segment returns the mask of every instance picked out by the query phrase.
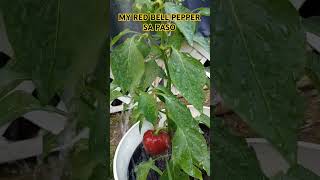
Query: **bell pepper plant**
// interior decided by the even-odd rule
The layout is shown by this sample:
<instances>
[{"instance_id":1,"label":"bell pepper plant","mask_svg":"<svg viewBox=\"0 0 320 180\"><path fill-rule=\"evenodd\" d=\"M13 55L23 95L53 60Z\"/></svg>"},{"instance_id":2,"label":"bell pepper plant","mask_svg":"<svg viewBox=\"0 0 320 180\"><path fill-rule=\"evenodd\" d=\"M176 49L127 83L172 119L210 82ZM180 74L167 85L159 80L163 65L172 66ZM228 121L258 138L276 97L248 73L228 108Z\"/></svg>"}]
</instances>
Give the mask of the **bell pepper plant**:
<instances>
[{"instance_id":1,"label":"bell pepper plant","mask_svg":"<svg viewBox=\"0 0 320 180\"><path fill-rule=\"evenodd\" d=\"M195 59L189 54L181 51L181 46L185 42L192 46L197 43L205 49L209 49L209 39L202 36L196 32L197 21L177 21L172 23L176 23L177 31L137 32L127 29L123 31L113 38L111 42L111 69L114 79L111 85L115 89L120 87L122 95L129 94L132 98L131 106L133 104L132 117L141 123L148 121L154 125L155 129L148 131L144 134L143 143L145 150L154 158L137 166L136 172L138 179L146 179L150 169L157 169L158 175L177 177L182 173L184 178L190 176L201 180L203 172L210 176L210 162L209 149L206 141L199 126L200 121L192 116L190 111L185 103L182 103L178 97L172 93L172 87L176 88L187 102L192 105L202 114L205 97L204 88L209 86L209 78L206 76L204 67L199 60ZM191 13L192 11L182 5L181 1L150 0L142 1L136 0L133 6L134 13ZM166 152L170 147L173 152L167 167L163 172L154 166L155 158ZM205 8L194 9L193 12L208 16L211 9ZM159 127L159 123L160 113L165 113L167 118L164 127ZM111 91L111 97L115 97L120 96L119 91ZM164 83L160 85L153 82L159 77ZM171 22L143 22L146 23L169 23ZM119 42L120 39L125 39L124 42ZM122 38L125 34L127 38ZM163 111L161 107L165 107Z\"/></svg>"}]
</instances>

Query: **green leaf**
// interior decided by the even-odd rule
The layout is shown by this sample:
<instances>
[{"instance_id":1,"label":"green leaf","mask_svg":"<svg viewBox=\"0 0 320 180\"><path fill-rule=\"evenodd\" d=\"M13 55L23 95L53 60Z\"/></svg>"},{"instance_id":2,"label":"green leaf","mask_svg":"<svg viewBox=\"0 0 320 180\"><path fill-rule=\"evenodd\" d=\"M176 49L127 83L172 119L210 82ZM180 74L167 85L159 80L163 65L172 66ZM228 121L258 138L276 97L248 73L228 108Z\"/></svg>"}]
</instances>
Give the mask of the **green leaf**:
<instances>
[{"instance_id":1,"label":"green leaf","mask_svg":"<svg viewBox=\"0 0 320 180\"><path fill-rule=\"evenodd\" d=\"M144 58L146 58L149 54L151 51L151 49L145 39L145 37L141 36L140 35L138 39L135 39L135 43L139 51L140 51Z\"/></svg>"},{"instance_id":2,"label":"green leaf","mask_svg":"<svg viewBox=\"0 0 320 180\"><path fill-rule=\"evenodd\" d=\"M210 16L210 8L198 8L196 9L200 15L205 16Z\"/></svg>"},{"instance_id":3,"label":"green leaf","mask_svg":"<svg viewBox=\"0 0 320 180\"><path fill-rule=\"evenodd\" d=\"M222 119L214 119L214 125L212 129L213 135L213 141L212 148L213 146L212 152L213 164L212 162L214 172L213 175L213 179L229 179L246 180L250 179L261 180L267 180L267 179L260 168L260 166L253 149L249 148L244 138L237 137L229 132L222 124Z\"/></svg>"},{"instance_id":4,"label":"green leaf","mask_svg":"<svg viewBox=\"0 0 320 180\"><path fill-rule=\"evenodd\" d=\"M64 79L62 74L66 72L68 62L67 59L62 58L56 53L57 49L57 38L58 30L57 26L58 18L58 11L59 1L49 0L46 2L47 6L43 6L42 1L36 0L31 2L24 0L18 2L20 3L5 0L0 3L0 7L6 7L2 9L7 29L9 40L15 52L14 62L13 66L16 71L26 73L32 76L34 83L37 87L40 101L47 104L54 95L57 90L63 85L62 80Z\"/></svg>"},{"instance_id":5,"label":"green leaf","mask_svg":"<svg viewBox=\"0 0 320 180\"><path fill-rule=\"evenodd\" d=\"M320 180L320 177L311 171L299 165L298 165L289 169L287 173L285 174L280 174L276 176L271 178L271 180L307 180Z\"/></svg>"},{"instance_id":6,"label":"green leaf","mask_svg":"<svg viewBox=\"0 0 320 180\"><path fill-rule=\"evenodd\" d=\"M187 130L179 128L177 128L177 129L174 136L172 141L173 145L172 153L172 157L175 163L179 164L180 167L189 175L198 179L202 179L202 172L197 168L196 164L202 163L206 163L198 160L194 160L197 158L197 159L201 156L203 157L204 154L200 154L196 155L196 153L203 152L208 155L207 158L209 158L208 152L205 151L206 147L206 143L204 139L200 133L196 130L192 129ZM200 158L203 160L205 159ZM200 165L203 166L203 164Z\"/></svg>"},{"instance_id":7,"label":"green leaf","mask_svg":"<svg viewBox=\"0 0 320 180\"><path fill-rule=\"evenodd\" d=\"M145 116L146 120L150 122L154 125L156 124L158 115L157 104L156 99L151 95L147 93L143 92L142 92L139 97L138 104L138 108L143 115Z\"/></svg>"},{"instance_id":8,"label":"green leaf","mask_svg":"<svg viewBox=\"0 0 320 180\"><path fill-rule=\"evenodd\" d=\"M110 46L111 47L117 43L123 36L129 33L137 33L133 31L130 30L130 29L126 29L124 30L118 34L118 35L113 38L112 38Z\"/></svg>"},{"instance_id":9,"label":"green leaf","mask_svg":"<svg viewBox=\"0 0 320 180\"><path fill-rule=\"evenodd\" d=\"M213 51L216 58L213 62L215 81L218 90L227 106L231 108L257 132L271 142L291 164L295 164L297 159L297 130L303 118L303 102L296 89L296 76L303 70L305 59L305 35L302 29L298 13L289 1L270 1L266 0L254 1L218 0L214 2L215 12L214 36L216 40Z\"/></svg>"},{"instance_id":10,"label":"green leaf","mask_svg":"<svg viewBox=\"0 0 320 180\"><path fill-rule=\"evenodd\" d=\"M111 54L111 66L114 77L116 82L121 88L124 92L131 90L137 86L141 79L143 75L145 67L143 54L142 55L137 46L133 37L128 39L122 44L116 48L114 50Z\"/></svg>"},{"instance_id":11,"label":"green leaf","mask_svg":"<svg viewBox=\"0 0 320 180\"><path fill-rule=\"evenodd\" d=\"M178 166L174 165L173 161L172 160L168 163L167 161L166 164L166 169L163 173L163 174L160 178L160 180L177 180L175 179L184 180L189 180L189 175L188 175L182 171L180 169Z\"/></svg>"},{"instance_id":12,"label":"green leaf","mask_svg":"<svg viewBox=\"0 0 320 180\"><path fill-rule=\"evenodd\" d=\"M179 30L175 30L177 31L172 32L172 34L169 38L168 40L168 44L172 45L175 49L180 50L183 42L184 41L184 37L183 36Z\"/></svg>"},{"instance_id":13,"label":"green leaf","mask_svg":"<svg viewBox=\"0 0 320 180\"><path fill-rule=\"evenodd\" d=\"M152 85L152 84L158 76L159 77L164 77L164 72L158 65L155 61L156 60L152 60L145 63L145 71L143 77L142 77L140 86L141 86L144 91L147 87L148 87Z\"/></svg>"},{"instance_id":14,"label":"green leaf","mask_svg":"<svg viewBox=\"0 0 320 180\"><path fill-rule=\"evenodd\" d=\"M74 85L85 74L91 71L95 68L98 59L102 53L106 54L102 46L106 43L107 35L107 24L105 20L107 17L107 5L105 1L100 0L88 1L84 0L76 1L47 0L44 5L42 0L36 0L31 2L27 0L15 1L5 0L0 2L6 25L10 42L14 49L15 53L15 63L11 66L17 71L29 74L32 78L39 91L39 96L42 103L46 104L56 92L62 89L65 84L69 86Z\"/></svg>"},{"instance_id":15,"label":"green leaf","mask_svg":"<svg viewBox=\"0 0 320 180\"><path fill-rule=\"evenodd\" d=\"M178 164L183 170L191 176L198 178L201 178L202 174L200 170L196 167L201 167L210 175L210 157L206 141L201 133L197 122L192 116L190 110L175 97L171 95L165 94L161 94L164 96L165 100L167 114L169 119L173 121L176 125L177 129L173 138L172 145L172 154L174 162Z\"/></svg>"},{"instance_id":16,"label":"green leaf","mask_svg":"<svg viewBox=\"0 0 320 180\"><path fill-rule=\"evenodd\" d=\"M27 93L23 91L16 91L4 97L0 97L0 126L1 126L10 121L14 120L19 117L31 111L40 109L40 105L38 101L34 97Z\"/></svg>"},{"instance_id":17,"label":"green leaf","mask_svg":"<svg viewBox=\"0 0 320 180\"><path fill-rule=\"evenodd\" d=\"M187 100L187 101L193 105L201 112L203 108L204 96L203 88L206 82L206 77L205 73L204 68L201 63L197 60L186 54L180 52L174 48L172 48L172 52L170 56L168 62L169 72L173 83L176 87Z\"/></svg>"},{"instance_id":18,"label":"green leaf","mask_svg":"<svg viewBox=\"0 0 320 180\"><path fill-rule=\"evenodd\" d=\"M210 39L203 37L200 33L196 33L194 36L194 39L193 40L198 43L202 48L203 46L203 49L209 53L210 53Z\"/></svg>"},{"instance_id":19,"label":"green leaf","mask_svg":"<svg viewBox=\"0 0 320 180\"><path fill-rule=\"evenodd\" d=\"M192 47L193 45L193 38L196 27L196 23L192 21L175 21L176 24L178 28L185 37L188 42ZM183 6L175 4L171 2L166 2L164 5L166 13L172 14L175 13L191 13L190 10Z\"/></svg>"},{"instance_id":20,"label":"green leaf","mask_svg":"<svg viewBox=\"0 0 320 180\"><path fill-rule=\"evenodd\" d=\"M311 17L303 19L302 20L303 25L306 31L317 35L318 36L320 36L320 17L318 16L314 16L312 17Z\"/></svg>"},{"instance_id":21,"label":"green leaf","mask_svg":"<svg viewBox=\"0 0 320 180\"><path fill-rule=\"evenodd\" d=\"M148 175L151 169L155 170L157 173L161 175L162 173L155 165L153 160L151 159L150 158L147 162L143 162L138 165L135 169L136 175L137 180L147 180Z\"/></svg>"},{"instance_id":22,"label":"green leaf","mask_svg":"<svg viewBox=\"0 0 320 180\"><path fill-rule=\"evenodd\" d=\"M208 127L210 128L210 119L207 115L203 114L201 114L201 115L195 118L198 122L204 124Z\"/></svg>"}]
</instances>

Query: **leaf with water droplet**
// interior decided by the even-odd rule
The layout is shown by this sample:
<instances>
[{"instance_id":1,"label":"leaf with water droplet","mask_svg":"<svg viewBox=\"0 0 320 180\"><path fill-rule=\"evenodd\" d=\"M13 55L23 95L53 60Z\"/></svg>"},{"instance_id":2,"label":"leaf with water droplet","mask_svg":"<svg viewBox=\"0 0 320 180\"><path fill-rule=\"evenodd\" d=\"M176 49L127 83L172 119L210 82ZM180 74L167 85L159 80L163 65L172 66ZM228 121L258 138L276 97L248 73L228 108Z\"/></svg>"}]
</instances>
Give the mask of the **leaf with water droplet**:
<instances>
[{"instance_id":1,"label":"leaf with water droplet","mask_svg":"<svg viewBox=\"0 0 320 180\"><path fill-rule=\"evenodd\" d=\"M196 27L196 23L193 21L175 21L176 24L180 31L185 37L190 45L193 46L193 38ZM171 2L166 2L164 5L166 13L170 14L179 13L191 13L190 10L183 6L175 4Z\"/></svg>"},{"instance_id":2,"label":"leaf with water droplet","mask_svg":"<svg viewBox=\"0 0 320 180\"><path fill-rule=\"evenodd\" d=\"M147 93L143 92L142 91L139 97L138 103L138 107L139 111L143 114L147 121L151 122L154 126L156 124L158 115L157 103L155 98L151 95Z\"/></svg>"},{"instance_id":3,"label":"leaf with water droplet","mask_svg":"<svg viewBox=\"0 0 320 180\"><path fill-rule=\"evenodd\" d=\"M169 56L168 64L170 76L174 85L182 95L186 98L188 102L195 106L195 108L202 112L202 108L203 110L204 94L203 88L206 82L206 78L205 71L203 65L199 61L184 53L180 52L174 48L172 48L172 52L170 58Z\"/></svg>"},{"instance_id":4,"label":"leaf with water droplet","mask_svg":"<svg viewBox=\"0 0 320 180\"><path fill-rule=\"evenodd\" d=\"M171 94L164 94L166 110L168 115L169 119L173 121L177 127L177 129L174 135L172 143L172 157L175 162L188 174L196 178L202 178L201 171L196 167L202 167L206 171L209 176L210 172L210 157L208 147L205 139L200 132L200 127L199 129L198 123L192 116L190 110L175 97Z\"/></svg>"},{"instance_id":5,"label":"leaf with water droplet","mask_svg":"<svg viewBox=\"0 0 320 180\"><path fill-rule=\"evenodd\" d=\"M140 51L139 50L136 43L135 42L135 37L134 37L127 39L124 43L115 48L113 52L111 54L111 68L115 79L115 83L119 85L124 92L131 90L136 87L139 83L143 75L145 69L144 58Z\"/></svg>"}]
</instances>

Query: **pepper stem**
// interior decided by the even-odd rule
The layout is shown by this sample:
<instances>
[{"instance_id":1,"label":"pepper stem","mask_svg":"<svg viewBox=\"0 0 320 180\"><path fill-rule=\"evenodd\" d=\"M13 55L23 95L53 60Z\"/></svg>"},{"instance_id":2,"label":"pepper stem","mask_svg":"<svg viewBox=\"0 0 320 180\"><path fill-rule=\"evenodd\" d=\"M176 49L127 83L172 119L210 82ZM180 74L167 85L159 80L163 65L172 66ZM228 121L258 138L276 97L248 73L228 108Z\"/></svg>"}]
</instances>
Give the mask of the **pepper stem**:
<instances>
[{"instance_id":1,"label":"pepper stem","mask_svg":"<svg viewBox=\"0 0 320 180\"><path fill-rule=\"evenodd\" d=\"M156 136L159 135L160 131L166 129L166 127L158 127L154 133Z\"/></svg>"}]
</instances>

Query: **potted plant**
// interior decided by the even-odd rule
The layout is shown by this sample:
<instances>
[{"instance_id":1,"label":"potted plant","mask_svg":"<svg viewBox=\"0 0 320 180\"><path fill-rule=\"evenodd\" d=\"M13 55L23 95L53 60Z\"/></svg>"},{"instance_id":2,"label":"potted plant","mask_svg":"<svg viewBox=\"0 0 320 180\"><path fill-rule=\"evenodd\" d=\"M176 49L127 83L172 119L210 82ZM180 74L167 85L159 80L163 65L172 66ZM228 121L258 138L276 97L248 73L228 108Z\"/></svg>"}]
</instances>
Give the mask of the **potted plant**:
<instances>
[{"instance_id":1,"label":"potted plant","mask_svg":"<svg viewBox=\"0 0 320 180\"><path fill-rule=\"evenodd\" d=\"M117 150L117 152L122 151L128 151L128 157L120 157L117 165L114 164L114 174L116 179L122 180L128 178L128 174L118 174L118 172L128 172L123 169L128 168L128 164L119 161L128 162L135 149L141 142L144 132L151 128L155 131L149 134L151 140L163 136L170 142L161 147L161 142L157 145L144 144L144 148L150 156L149 160L141 163L135 167L135 175L137 179L146 179L149 173L155 170L160 178L172 178L176 177L185 178L193 177L197 179L203 179L203 175L210 176L210 160L208 144L198 124L203 124L209 128L210 126L208 114L208 109L203 107L204 103L204 88L209 86L209 80L205 73L205 70L200 61L185 53L180 50L182 43L186 40L191 47L196 43L202 45L205 49L209 49L209 40L195 33L197 23L193 21L171 22L177 24L177 30L173 32L148 32L142 33L125 30L112 39L111 46L113 46L111 54L111 68L114 79L111 86L116 88L120 86L122 94L129 94L132 98L131 106L133 104L132 118L140 122L129 130L120 143L121 144L125 143L134 144L125 150ZM133 8L136 13L191 13L191 10L183 6L180 1L165 1L161 0L153 1L136 1ZM185 101L192 105L194 111L198 111L198 117L194 118L191 113L186 104L181 102L180 98L172 93L172 86L178 90ZM157 159L166 159L166 168L161 170L154 164ZM200 8L192 11L209 17L210 13L209 8ZM125 41L114 46L122 36L132 34ZM158 76L165 82L161 85L152 83ZM164 155L159 152L163 151L169 152L169 148L171 153ZM119 93L119 91L111 91L111 98L115 93ZM164 114L165 118L160 121L160 114ZM130 138L132 142L127 139L133 136L137 136L137 138ZM207 109L207 115L204 114L204 109ZM114 162L118 161L117 154Z\"/></svg>"}]
</instances>

